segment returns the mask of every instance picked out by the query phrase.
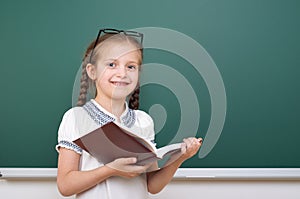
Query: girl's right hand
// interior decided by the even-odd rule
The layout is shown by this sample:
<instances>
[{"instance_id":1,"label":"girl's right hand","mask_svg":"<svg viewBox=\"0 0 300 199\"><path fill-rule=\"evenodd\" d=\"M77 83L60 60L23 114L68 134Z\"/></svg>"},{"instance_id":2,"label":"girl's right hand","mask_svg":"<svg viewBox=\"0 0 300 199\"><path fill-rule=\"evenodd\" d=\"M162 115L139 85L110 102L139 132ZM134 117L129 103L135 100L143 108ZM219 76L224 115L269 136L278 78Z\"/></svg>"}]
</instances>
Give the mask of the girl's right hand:
<instances>
[{"instance_id":1,"label":"girl's right hand","mask_svg":"<svg viewBox=\"0 0 300 199\"><path fill-rule=\"evenodd\" d=\"M142 166L138 165L135 164L137 160L137 159L133 157L131 158L119 158L105 165L108 167L114 170L115 170L115 176L119 176L128 178L132 178L137 176L141 174L142 173L146 172L146 170L152 165L150 164Z\"/></svg>"}]
</instances>

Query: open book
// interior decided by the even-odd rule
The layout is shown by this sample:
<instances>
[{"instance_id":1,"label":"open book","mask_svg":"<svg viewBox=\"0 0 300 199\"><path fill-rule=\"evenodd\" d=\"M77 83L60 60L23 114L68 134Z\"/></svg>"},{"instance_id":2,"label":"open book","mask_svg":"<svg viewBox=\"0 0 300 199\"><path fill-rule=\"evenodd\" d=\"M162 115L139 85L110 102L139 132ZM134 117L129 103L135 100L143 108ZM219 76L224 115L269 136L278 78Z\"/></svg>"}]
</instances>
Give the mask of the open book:
<instances>
[{"instance_id":1,"label":"open book","mask_svg":"<svg viewBox=\"0 0 300 199\"><path fill-rule=\"evenodd\" d=\"M170 157L170 155L175 154L179 154L181 151L181 143L173 144L157 149L153 143L137 135L130 131L127 127L118 125L113 122L107 124L73 141L73 142L79 146L94 157L100 162L105 164L110 162L118 158L137 157L137 165L143 165L159 160Z\"/></svg>"}]
</instances>

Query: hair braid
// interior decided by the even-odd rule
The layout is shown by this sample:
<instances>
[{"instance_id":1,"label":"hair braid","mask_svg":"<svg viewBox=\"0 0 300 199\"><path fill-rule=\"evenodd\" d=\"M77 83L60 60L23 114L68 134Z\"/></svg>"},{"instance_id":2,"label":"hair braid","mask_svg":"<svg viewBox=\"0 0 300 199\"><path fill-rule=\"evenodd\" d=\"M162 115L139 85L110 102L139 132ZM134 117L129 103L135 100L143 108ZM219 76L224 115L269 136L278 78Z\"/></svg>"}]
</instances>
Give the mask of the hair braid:
<instances>
[{"instance_id":1,"label":"hair braid","mask_svg":"<svg viewBox=\"0 0 300 199\"><path fill-rule=\"evenodd\" d=\"M87 65L83 64L82 67L82 74L80 82L80 91L77 104L78 106L82 106L86 103L86 99L87 93L89 86L88 77L85 66Z\"/></svg>"},{"instance_id":2,"label":"hair braid","mask_svg":"<svg viewBox=\"0 0 300 199\"><path fill-rule=\"evenodd\" d=\"M129 108L136 110L139 108L139 99L140 87L138 86L134 91L131 96L129 100Z\"/></svg>"}]
</instances>

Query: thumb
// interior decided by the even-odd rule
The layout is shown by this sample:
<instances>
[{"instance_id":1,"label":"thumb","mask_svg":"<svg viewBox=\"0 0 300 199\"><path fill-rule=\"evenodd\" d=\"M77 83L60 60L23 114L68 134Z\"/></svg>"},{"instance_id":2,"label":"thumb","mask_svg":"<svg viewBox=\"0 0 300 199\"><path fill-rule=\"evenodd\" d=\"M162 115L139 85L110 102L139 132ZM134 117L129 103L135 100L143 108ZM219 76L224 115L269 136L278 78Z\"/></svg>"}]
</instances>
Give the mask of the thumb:
<instances>
[{"instance_id":1,"label":"thumb","mask_svg":"<svg viewBox=\"0 0 300 199\"><path fill-rule=\"evenodd\" d=\"M135 164L137 162L137 158L133 157L129 158L122 158L122 162L125 164Z\"/></svg>"}]
</instances>

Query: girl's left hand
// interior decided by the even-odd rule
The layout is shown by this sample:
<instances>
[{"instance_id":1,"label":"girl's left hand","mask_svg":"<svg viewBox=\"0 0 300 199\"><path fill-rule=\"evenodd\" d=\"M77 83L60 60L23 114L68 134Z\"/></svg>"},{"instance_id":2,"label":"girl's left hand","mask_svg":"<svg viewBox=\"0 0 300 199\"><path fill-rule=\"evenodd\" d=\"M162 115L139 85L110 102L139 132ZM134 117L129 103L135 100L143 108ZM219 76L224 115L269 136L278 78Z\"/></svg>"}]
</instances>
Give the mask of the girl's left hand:
<instances>
[{"instance_id":1,"label":"girl's left hand","mask_svg":"<svg viewBox=\"0 0 300 199\"><path fill-rule=\"evenodd\" d=\"M192 137L184 139L183 138L183 143L181 149L182 154L181 158L183 158L185 160L190 158L196 154L200 147L202 143L202 138L197 138Z\"/></svg>"}]
</instances>

